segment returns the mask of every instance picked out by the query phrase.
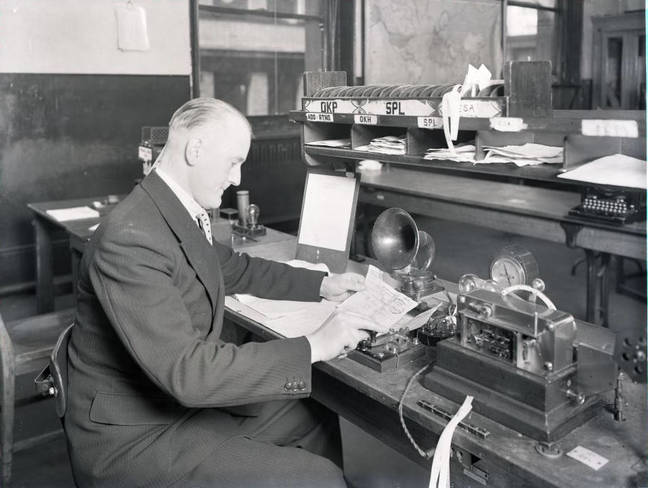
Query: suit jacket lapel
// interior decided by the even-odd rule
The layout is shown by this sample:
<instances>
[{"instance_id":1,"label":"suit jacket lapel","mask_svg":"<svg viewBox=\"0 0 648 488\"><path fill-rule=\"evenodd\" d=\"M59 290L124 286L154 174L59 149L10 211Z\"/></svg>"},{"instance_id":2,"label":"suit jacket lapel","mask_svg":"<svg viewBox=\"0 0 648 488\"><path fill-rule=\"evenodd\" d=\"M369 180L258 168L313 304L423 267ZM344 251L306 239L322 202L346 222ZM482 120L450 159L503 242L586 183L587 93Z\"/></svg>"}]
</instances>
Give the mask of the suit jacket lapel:
<instances>
[{"instance_id":1,"label":"suit jacket lapel","mask_svg":"<svg viewBox=\"0 0 648 488\"><path fill-rule=\"evenodd\" d=\"M156 173L154 171L142 181L141 186L150 196L160 211L163 217L177 238L191 266L204 286L211 304L213 313L218 301L218 292L222 278L219 273L219 269L214 251L197 225L191 218L186 209L172 191Z\"/></svg>"}]
</instances>

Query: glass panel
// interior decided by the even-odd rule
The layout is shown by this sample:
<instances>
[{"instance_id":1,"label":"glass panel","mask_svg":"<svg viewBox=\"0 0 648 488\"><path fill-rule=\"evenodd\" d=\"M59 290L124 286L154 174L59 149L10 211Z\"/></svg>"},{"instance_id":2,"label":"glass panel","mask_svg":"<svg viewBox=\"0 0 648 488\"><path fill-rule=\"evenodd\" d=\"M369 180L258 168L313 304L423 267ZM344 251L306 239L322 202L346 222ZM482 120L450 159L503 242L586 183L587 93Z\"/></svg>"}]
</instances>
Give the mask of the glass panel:
<instances>
[{"instance_id":1,"label":"glass panel","mask_svg":"<svg viewBox=\"0 0 648 488\"><path fill-rule=\"evenodd\" d=\"M522 7L508 6L507 11L507 48L506 59L526 61L539 60L552 60L557 41L556 28L557 17L554 12ZM554 71L556 67L554 63Z\"/></svg>"},{"instance_id":2,"label":"glass panel","mask_svg":"<svg viewBox=\"0 0 648 488\"><path fill-rule=\"evenodd\" d=\"M621 107L621 85L623 37L607 37L605 47L605 67L603 91L604 91L604 106L608 107L617 108Z\"/></svg>"},{"instance_id":3,"label":"glass panel","mask_svg":"<svg viewBox=\"0 0 648 488\"><path fill-rule=\"evenodd\" d=\"M199 0L199 5L204 5L230 8L256 10L266 10L272 12L294 14L305 14L305 0Z\"/></svg>"},{"instance_id":4,"label":"glass panel","mask_svg":"<svg viewBox=\"0 0 648 488\"><path fill-rule=\"evenodd\" d=\"M537 31L537 17L538 11L535 9L524 8L524 7L509 6L506 13L507 17L507 36L509 37L536 35Z\"/></svg>"},{"instance_id":5,"label":"glass panel","mask_svg":"<svg viewBox=\"0 0 648 488\"><path fill-rule=\"evenodd\" d=\"M281 12L304 14L304 0L269 0L265 1L247 0L202 0L200 4L249 10L275 8L279 10L276 17L255 15L251 12L212 12L204 10L199 15L200 77L200 95L220 98L230 103L245 114L251 116L284 114L297 108L302 91L301 82L302 75L308 66L321 66L321 59L311 59L321 56L321 48L309 44L321 41L321 36L312 34L320 32L319 22L281 18ZM317 7L316 2L311 2L311 6Z\"/></svg>"},{"instance_id":6,"label":"glass panel","mask_svg":"<svg viewBox=\"0 0 648 488\"><path fill-rule=\"evenodd\" d=\"M530 6L539 6L552 8L556 8L557 6L557 0L522 0L518 3L522 3L527 4Z\"/></svg>"}]
</instances>

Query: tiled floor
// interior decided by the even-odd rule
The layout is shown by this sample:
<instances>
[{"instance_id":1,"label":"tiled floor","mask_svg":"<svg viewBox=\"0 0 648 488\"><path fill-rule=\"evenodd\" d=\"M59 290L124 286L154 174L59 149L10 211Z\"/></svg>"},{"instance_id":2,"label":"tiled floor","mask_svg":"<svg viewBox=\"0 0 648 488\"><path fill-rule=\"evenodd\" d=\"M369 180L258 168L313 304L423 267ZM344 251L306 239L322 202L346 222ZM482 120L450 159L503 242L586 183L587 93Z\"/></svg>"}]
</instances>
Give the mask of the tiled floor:
<instances>
[{"instance_id":1,"label":"tiled floor","mask_svg":"<svg viewBox=\"0 0 648 488\"><path fill-rule=\"evenodd\" d=\"M541 274L547 285L547 293L560 309L570 312L579 318L584 318L585 308L585 270L582 264L573 277L570 273L571 267L578 258L583 257L583 251L568 249L564 246L519 237L474 227L462 226L440 221L427 220L418 222L420 226L431 233L437 244L437 257L433 268L439 276L451 280L457 280L462 274L470 272L483 276L487 275L489 261L503 245L514 242L527 247L535 254L540 264ZM427 484L425 471L350 424L343 421L342 426L345 449L345 465L349 480L358 488L407 487L419 487ZM64 487L73 486L64 439L59 438L51 442L17 453L14 462L14 487ZM611 299L611 323L629 329L635 327L645 328L646 320L645 302L613 293ZM0 312L7 321L35 313L34 297L29 295L0 298ZM50 416L24 413L19 412L17 423L39 423L48 424L42 428L56 427ZM58 307L69 306L70 297L63 297L56 302ZM52 403L39 403L38 409L53 409ZM645 278L636 281L636 285L645 289ZM24 389L30 388L29 379L25 379ZM21 426L17 424L17 436L21 434Z\"/></svg>"}]
</instances>

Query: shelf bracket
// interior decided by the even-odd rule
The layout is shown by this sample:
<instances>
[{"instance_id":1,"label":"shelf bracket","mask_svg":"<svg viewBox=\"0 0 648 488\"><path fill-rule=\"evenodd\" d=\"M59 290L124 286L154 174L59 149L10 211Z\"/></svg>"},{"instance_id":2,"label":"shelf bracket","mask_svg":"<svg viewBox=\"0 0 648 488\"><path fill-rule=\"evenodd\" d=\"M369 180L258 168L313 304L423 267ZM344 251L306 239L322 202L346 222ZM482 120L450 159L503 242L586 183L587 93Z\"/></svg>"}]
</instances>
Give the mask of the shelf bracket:
<instances>
[{"instance_id":1,"label":"shelf bracket","mask_svg":"<svg viewBox=\"0 0 648 488\"><path fill-rule=\"evenodd\" d=\"M580 224L572 222L563 222L559 222L565 233L566 239L566 244L569 248L573 248L577 247L576 244L577 237L580 232L583 228L583 224Z\"/></svg>"}]
</instances>

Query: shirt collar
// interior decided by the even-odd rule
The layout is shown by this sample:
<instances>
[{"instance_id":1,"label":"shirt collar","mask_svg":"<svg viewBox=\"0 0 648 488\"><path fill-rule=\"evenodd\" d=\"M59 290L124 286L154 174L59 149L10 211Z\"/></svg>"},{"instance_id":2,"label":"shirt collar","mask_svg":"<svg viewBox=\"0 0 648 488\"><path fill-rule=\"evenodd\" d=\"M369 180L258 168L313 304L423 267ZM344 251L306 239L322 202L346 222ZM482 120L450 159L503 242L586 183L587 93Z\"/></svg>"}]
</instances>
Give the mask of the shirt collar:
<instances>
[{"instance_id":1,"label":"shirt collar","mask_svg":"<svg viewBox=\"0 0 648 488\"><path fill-rule=\"evenodd\" d=\"M180 201L194 220L205 211L194 199L191 195L190 195L174 181L172 177L159 168L154 169L157 174L167 185Z\"/></svg>"}]
</instances>

